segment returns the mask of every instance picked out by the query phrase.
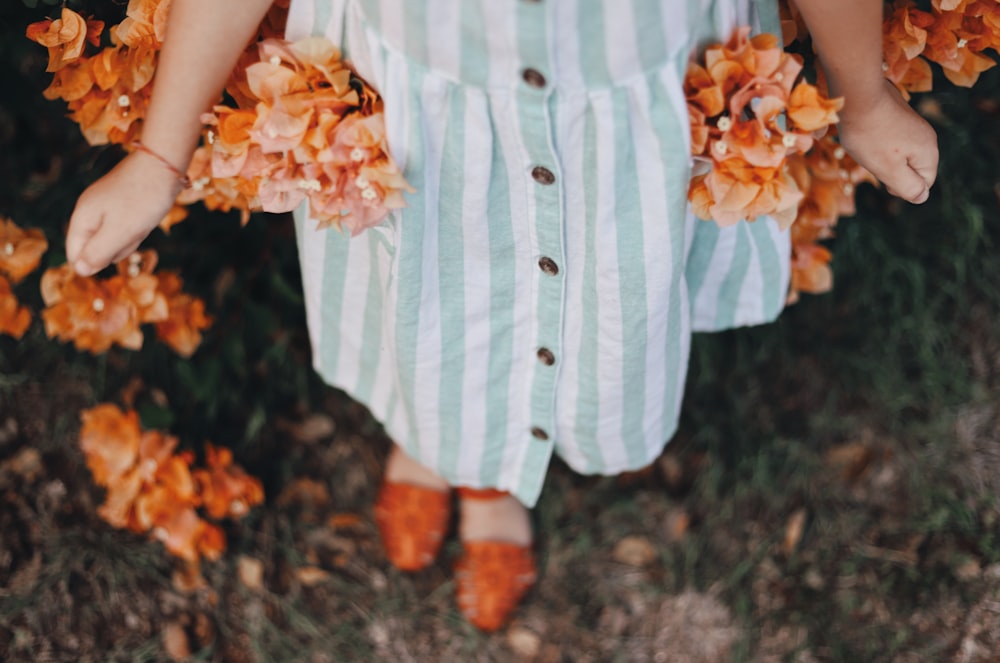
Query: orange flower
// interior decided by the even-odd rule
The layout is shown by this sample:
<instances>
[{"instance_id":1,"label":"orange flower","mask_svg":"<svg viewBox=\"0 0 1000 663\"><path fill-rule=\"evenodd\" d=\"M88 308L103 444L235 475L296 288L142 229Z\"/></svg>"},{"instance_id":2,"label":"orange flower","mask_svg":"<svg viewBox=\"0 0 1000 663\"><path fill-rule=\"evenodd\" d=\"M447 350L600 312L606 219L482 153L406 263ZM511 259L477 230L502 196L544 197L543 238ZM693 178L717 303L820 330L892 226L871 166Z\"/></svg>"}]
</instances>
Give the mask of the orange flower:
<instances>
[{"instance_id":1,"label":"orange flower","mask_svg":"<svg viewBox=\"0 0 1000 663\"><path fill-rule=\"evenodd\" d=\"M131 47L144 46L159 49L162 45L165 37L167 18L171 0L130 0L126 13L126 19L111 31L113 40L118 43Z\"/></svg>"},{"instance_id":2,"label":"orange flower","mask_svg":"<svg viewBox=\"0 0 1000 663\"><path fill-rule=\"evenodd\" d=\"M789 160L789 171L804 197L799 206L796 220L791 229L792 251L792 277L788 300L789 305L797 300L801 292L820 293L832 288L832 273L829 267L830 251L817 242L831 237L840 216L853 215L855 211L855 190L857 184L867 181L877 185L875 178L853 160L839 144L832 133L819 140L809 155L793 155Z\"/></svg>"},{"instance_id":3,"label":"orange flower","mask_svg":"<svg viewBox=\"0 0 1000 663\"><path fill-rule=\"evenodd\" d=\"M241 54L225 86L225 91L232 99L237 109L245 110L253 110L256 106L258 100L249 87L247 79L247 70L251 65L260 61L259 51L255 43Z\"/></svg>"},{"instance_id":4,"label":"orange flower","mask_svg":"<svg viewBox=\"0 0 1000 663\"><path fill-rule=\"evenodd\" d=\"M146 531L167 522L178 509L197 506L200 501L188 461L184 456L168 455L161 462L151 466L152 476L144 480L146 487L135 499L135 521L138 531Z\"/></svg>"},{"instance_id":5,"label":"orange flower","mask_svg":"<svg viewBox=\"0 0 1000 663\"><path fill-rule=\"evenodd\" d=\"M184 358L190 357L201 343L201 331L208 328L213 320L205 314L204 301L181 292L182 282L179 275L173 272L162 272L158 278L158 292L166 298L168 312L165 319L156 323L157 337Z\"/></svg>"},{"instance_id":6,"label":"orange flower","mask_svg":"<svg viewBox=\"0 0 1000 663\"><path fill-rule=\"evenodd\" d=\"M102 404L81 413L80 447L85 457L86 463L98 485L108 486L116 482L134 467L139 451L142 435L137 414L133 411L123 412L114 404Z\"/></svg>"},{"instance_id":7,"label":"orange flower","mask_svg":"<svg viewBox=\"0 0 1000 663\"><path fill-rule=\"evenodd\" d=\"M691 62L688 66L687 74L685 80L685 91L689 104L708 117L714 117L722 113L726 106L725 102L726 96L719 81L718 83L709 72L698 64ZM720 73L717 68L716 73Z\"/></svg>"},{"instance_id":8,"label":"orange flower","mask_svg":"<svg viewBox=\"0 0 1000 663\"><path fill-rule=\"evenodd\" d=\"M78 350L86 350L96 354L107 351L114 343L133 350L142 347L143 337L138 325L148 322L158 322L166 319L169 313L166 297L158 291L158 279L151 273L156 263L156 252L148 251L136 254L118 264L118 275L105 279L78 276L68 263L46 271L41 280L42 295L47 307L42 314L48 336L65 342L72 341Z\"/></svg>"},{"instance_id":9,"label":"orange flower","mask_svg":"<svg viewBox=\"0 0 1000 663\"><path fill-rule=\"evenodd\" d=\"M165 233L169 234L172 227L182 222L188 217L189 213L188 209L184 206L179 204L175 204L160 223L159 228Z\"/></svg>"},{"instance_id":10,"label":"orange flower","mask_svg":"<svg viewBox=\"0 0 1000 663\"><path fill-rule=\"evenodd\" d=\"M290 0L275 0L261 24L259 31L259 39L263 39L276 38L280 39L284 37L290 3Z\"/></svg>"},{"instance_id":11,"label":"orange flower","mask_svg":"<svg viewBox=\"0 0 1000 663\"><path fill-rule=\"evenodd\" d=\"M47 308L41 311L47 334L64 342L72 341L78 350L85 350L97 354L107 351L114 343L132 349L140 349L143 338L139 326L138 312L134 304L127 296L123 296L124 281L120 279L102 281L78 276L68 264L45 271L41 282L42 292Z\"/></svg>"},{"instance_id":12,"label":"orange flower","mask_svg":"<svg viewBox=\"0 0 1000 663\"><path fill-rule=\"evenodd\" d=\"M891 81L900 91L905 99L909 101L911 92L928 92L932 90L933 82L933 74L929 62L921 57L910 61L900 60L898 64L889 68L885 73L887 79Z\"/></svg>"},{"instance_id":13,"label":"orange flower","mask_svg":"<svg viewBox=\"0 0 1000 663\"><path fill-rule=\"evenodd\" d=\"M238 466L234 465L231 450L206 443L206 460L207 470L197 470L194 475L202 497L204 507L211 517L218 519L228 516L238 518L246 514L251 507L261 503L264 497L262 486L258 480L248 475Z\"/></svg>"},{"instance_id":14,"label":"orange flower","mask_svg":"<svg viewBox=\"0 0 1000 663\"><path fill-rule=\"evenodd\" d=\"M778 8L784 46L787 46L799 40L804 40L808 35L808 29L799 11L792 0L779 0Z\"/></svg>"},{"instance_id":15,"label":"orange flower","mask_svg":"<svg viewBox=\"0 0 1000 663\"><path fill-rule=\"evenodd\" d=\"M144 89L134 94L126 92L120 84L108 92L93 90L80 100L70 103L70 117L79 124L85 139L92 145L102 145L110 143L127 144L138 138L141 126L141 119L148 105L148 90Z\"/></svg>"},{"instance_id":16,"label":"orange flower","mask_svg":"<svg viewBox=\"0 0 1000 663\"><path fill-rule=\"evenodd\" d=\"M206 136L208 146L197 151L188 173L195 185L178 199L183 204L200 199L213 208L244 210L257 209L274 213L292 211L308 198L311 214L321 226L347 227L353 234L382 221L392 210L405 206L403 192L412 190L388 154L384 136L384 122L377 94L365 84L357 85L336 46L324 38L310 38L294 43L268 38L256 45L256 53L244 53L245 73L233 72L228 89L237 101L238 109L217 108L203 120L211 127Z\"/></svg>"},{"instance_id":17,"label":"orange flower","mask_svg":"<svg viewBox=\"0 0 1000 663\"><path fill-rule=\"evenodd\" d=\"M840 120L836 113L843 107L843 98L830 99L820 94L818 88L805 82L801 82L793 89L788 101L787 114L799 130L809 132L820 131Z\"/></svg>"},{"instance_id":18,"label":"orange flower","mask_svg":"<svg viewBox=\"0 0 1000 663\"><path fill-rule=\"evenodd\" d=\"M797 298L797 293L802 292L813 294L820 294L830 291L833 286L833 274L829 264L833 257L829 250L818 244L801 244L794 247L791 266L792 270L790 289L793 294L791 299L793 303Z\"/></svg>"},{"instance_id":19,"label":"orange flower","mask_svg":"<svg viewBox=\"0 0 1000 663\"><path fill-rule=\"evenodd\" d=\"M57 71L66 65L79 59L88 40L97 47L104 25L102 21L89 21L70 9L63 7L60 19L50 19L29 25L26 31L27 38L49 48L49 61L46 71L51 72Z\"/></svg>"},{"instance_id":20,"label":"orange flower","mask_svg":"<svg viewBox=\"0 0 1000 663\"><path fill-rule=\"evenodd\" d=\"M932 5L938 12L953 11L960 11L964 10L969 0L932 0Z\"/></svg>"},{"instance_id":21,"label":"orange flower","mask_svg":"<svg viewBox=\"0 0 1000 663\"><path fill-rule=\"evenodd\" d=\"M127 258L117 263L118 276L124 280L126 295L135 305L140 323L158 322L166 319L168 315L168 305L166 296L159 291L159 279L152 273L158 261L158 257L155 251L148 250L134 253Z\"/></svg>"},{"instance_id":22,"label":"orange flower","mask_svg":"<svg viewBox=\"0 0 1000 663\"><path fill-rule=\"evenodd\" d=\"M786 169L787 155L804 153L812 147L814 137L836 122L841 100L828 98L816 87L804 82L795 85L802 69L801 60L783 52L773 35L760 35L749 40L749 29L736 30L727 44L709 47L704 54L704 65L690 64L685 86L692 129L692 154L712 164L709 173L695 175L688 195L697 216L726 225L771 214L785 229L794 221L797 206L802 196Z\"/></svg>"},{"instance_id":23,"label":"orange flower","mask_svg":"<svg viewBox=\"0 0 1000 663\"><path fill-rule=\"evenodd\" d=\"M7 334L17 339L21 339L30 325L32 317L30 311L21 305L13 293L10 284L4 276L0 275L0 334Z\"/></svg>"},{"instance_id":24,"label":"orange flower","mask_svg":"<svg viewBox=\"0 0 1000 663\"><path fill-rule=\"evenodd\" d=\"M984 29L984 33L989 35L989 48L996 50L1000 50L1000 3L995 2L995 0L978 0L968 8L968 13L978 18L982 23Z\"/></svg>"},{"instance_id":25,"label":"orange flower","mask_svg":"<svg viewBox=\"0 0 1000 663\"><path fill-rule=\"evenodd\" d=\"M169 552L189 562L197 561L200 556L217 561L225 547L225 538L220 528L199 518L193 508L188 507L170 512L169 517L153 530L153 536L162 542Z\"/></svg>"},{"instance_id":26,"label":"orange flower","mask_svg":"<svg viewBox=\"0 0 1000 663\"><path fill-rule=\"evenodd\" d=\"M713 220L721 226L730 226L742 220L752 220L763 215L772 215L782 228L788 228L794 221L798 204L802 197L791 177L784 174L782 169L753 166L739 158L732 158L715 164L711 173L693 179L689 197L695 214L703 219Z\"/></svg>"},{"instance_id":27,"label":"orange flower","mask_svg":"<svg viewBox=\"0 0 1000 663\"><path fill-rule=\"evenodd\" d=\"M106 484L107 490L105 501L98 510L98 515L111 525L139 533L147 531L150 526L143 521L144 512L138 508L145 497L155 484L164 467L169 465L177 458L171 455L178 442L176 438L152 431L142 433L132 464L125 472ZM134 412L130 410L129 415L134 417Z\"/></svg>"},{"instance_id":28,"label":"orange flower","mask_svg":"<svg viewBox=\"0 0 1000 663\"><path fill-rule=\"evenodd\" d=\"M996 66L996 62L991 58L975 52L967 48L961 48L958 52L958 56L947 63L941 63L945 75L953 84L963 87L972 87L977 81L981 73Z\"/></svg>"},{"instance_id":29,"label":"orange flower","mask_svg":"<svg viewBox=\"0 0 1000 663\"><path fill-rule=\"evenodd\" d=\"M694 156L704 155L707 148L710 132L705 113L689 101L688 105L689 120L691 127L691 154Z\"/></svg>"},{"instance_id":30,"label":"orange flower","mask_svg":"<svg viewBox=\"0 0 1000 663\"><path fill-rule=\"evenodd\" d=\"M251 130L259 117L255 111L233 109L222 106L218 106L213 109L215 114L206 114L202 121L211 128L207 135L212 151L211 171L213 178L238 177L247 163L251 142Z\"/></svg>"},{"instance_id":31,"label":"orange flower","mask_svg":"<svg viewBox=\"0 0 1000 663\"><path fill-rule=\"evenodd\" d=\"M93 89L94 82L89 61L78 61L63 67L54 74L52 82L42 93L45 98L50 100L59 99L67 101L76 101L84 99Z\"/></svg>"},{"instance_id":32,"label":"orange flower","mask_svg":"<svg viewBox=\"0 0 1000 663\"><path fill-rule=\"evenodd\" d=\"M112 404L103 404L82 413L81 446L96 483L107 488L106 500L98 509L99 516L113 526L139 533L151 532L152 537L161 541L169 552L190 562L196 562L201 556L217 560L226 546L224 536L219 528L202 520L194 510L203 504L212 515L238 517L263 500L261 484L233 464L230 451L206 445L208 470L191 471L192 453L173 454L179 440L157 431L141 431L136 413L131 410L124 412Z\"/></svg>"},{"instance_id":33,"label":"orange flower","mask_svg":"<svg viewBox=\"0 0 1000 663\"><path fill-rule=\"evenodd\" d=\"M898 0L891 6L891 10L886 16L883 22L883 44L886 62L892 68L898 60L911 61L921 55L927 44L928 33L926 29L934 20L932 15L916 8L912 0Z\"/></svg>"},{"instance_id":34,"label":"orange flower","mask_svg":"<svg viewBox=\"0 0 1000 663\"><path fill-rule=\"evenodd\" d=\"M994 34L981 19L974 16L967 17L960 11L943 11L934 17L934 21L928 28L928 41L925 53L927 58L941 65L946 76L954 84L970 88L978 79L980 73L991 68L996 64L992 59L976 52L994 43Z\"/></svg>"},{"instance_id":35,"label":"orange flower","mask_svg":"<svg viewBox=\"0 0 1000 663\"><path fill-rule=\"evenodd\" d=\"M43 232L37 229L31 229L23 230L11 220L0 217L0 273L6 274L14 284L19 282L28 274L36 269L40 262L42 254L47 250L48 244Z\"/></svg>"}]
</instances>

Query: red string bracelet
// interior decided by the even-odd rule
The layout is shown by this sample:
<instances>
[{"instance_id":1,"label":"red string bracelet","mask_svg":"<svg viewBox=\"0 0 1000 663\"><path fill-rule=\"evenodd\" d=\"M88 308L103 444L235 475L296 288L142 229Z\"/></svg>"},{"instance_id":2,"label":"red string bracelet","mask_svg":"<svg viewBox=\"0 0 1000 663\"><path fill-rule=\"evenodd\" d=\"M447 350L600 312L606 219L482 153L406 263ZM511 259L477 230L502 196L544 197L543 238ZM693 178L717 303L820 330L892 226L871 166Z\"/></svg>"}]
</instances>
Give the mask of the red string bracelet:
<instances>
[{"instance_id":1,"label":"red string bracelet","mask_svg":"<svg viewBox=\"0 0 1000 663\"><path fill-rule=\"evenodd\" d=\"M131 147L137 151L148 154L160 162L173 173L186 189L191 187L191 182L189 177L160 154L149 148L137 140L132 142Z\"/></svg>"}]
</instances>

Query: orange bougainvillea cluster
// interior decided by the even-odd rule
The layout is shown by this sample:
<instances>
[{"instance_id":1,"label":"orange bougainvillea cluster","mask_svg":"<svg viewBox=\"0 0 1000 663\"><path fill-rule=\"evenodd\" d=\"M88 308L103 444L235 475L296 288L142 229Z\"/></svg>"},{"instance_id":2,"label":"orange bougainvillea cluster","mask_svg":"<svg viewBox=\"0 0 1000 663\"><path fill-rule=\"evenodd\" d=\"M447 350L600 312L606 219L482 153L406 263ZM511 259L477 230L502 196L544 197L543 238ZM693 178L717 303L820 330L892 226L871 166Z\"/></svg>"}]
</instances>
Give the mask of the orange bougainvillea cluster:
<instances>
[{"instance_id":1,"label":"orange bougainvillea cluster","mask_svg":"<svg viewBox=\"0 0 1000 663\"><path fill-rule=\"evenodd\" d=\"M151 89L151 84L164 34L166 15L170 0L133 0L128 4L126 20L109 30L111 46L100 50L104 22L87 19L63 6L60 17L31 24L27 29L27 37L49 48L49 64L47 70L54 73L53 81L43 94L49 99L61 99L67 102L71 118L79 124L87 141L94 145L113 143L128 144L138 137ZM95 52L88 54L88 43Z\"/></svg>"},{"instance_id":2,"label":"orange bougainvillea cluster","mask_svg":"<svg viewBox=\"0 0 1000 663\"><path fill-rule=\"evenodd\" d=\"M989 49L1000 50L1000 0L933 0L920 6L913 0L896 0L886 4L883 37L885 75L909 100L911 92L924 92L932 90L932 72L929 62L938 63L949 80L956 85L972 87L981 73L997 64L983 52ZM798 206L796 223L792 226L792 259L789 301L796 301L800 292L821 293L832 288L831 252L818 241L831 237L838 216L854 214L854 186L861 181L877 182L872 176L853 162L830 134L818 141L817 147L806 155L791 155L787 169L803 197ZM783 35L786 45L809 35L793 1L783 0L779 3ZM695 136L704 129L694 127Z\"/></svg>"},{"instance_id":3,"label":"orange bougainvillea cluster","mask_svg":"<svg viewBox=\"0 0 1000 663\"><path fill-rule=\"evenodd\" d=\"M155 251L144 251L131 256L117 264L117 274L108 278L78 276L69 264L45 271L41 283L42 295L47 307L42 313L47 334L64 342L73 342L76 347L96 354L106 352L113 344L136 350L143 345L144 336L140 326L145 323L155 323L158 338L182 356L189 357L201 342L201 332L212 322L205 314L203 301L181 292L182 279L174 272L154 273L158 258Z\"/></svg>"},{"instance_id":4,"label":"orange bougainvillea cluster","mask_svg":"<svg viewBox=\"0 0 1000 663\"><path fill-rule=\"evenodd\" d=\"M833 238L833 230L841 216L855 215L855 188L860 182L867 181L876 184L875 179L849 156L831 133L817 141L809 154L790 156L788 164L789 172L803 196L798 208L796 221L791 228L792 252L789 303L796 302L801 292L817 294L829 291L833 284L833 275L829 264L833 254L818 241Z\"/></svg>"},{"instance_id":5,"label":"orange bougainvillea cluster","mask_svg":"<svg viewBox=\"0 0 1000 663\"><path fill-rule=\"evenodd\" d=\"M928 61L940 64L946 77L955 85L970 87L975 84L981 73L995 66L996 62L983 52L989 49L1000 51L1000 0L932 0L930 11L921 10L913 0L897 0L887 7L883 30L883 39L886 77L896 85L908 99L910 92L924 92L932 90L932 72Z\"/></svg>"},{"instance_id":6,"label":"orange bougainvillea cluster","mask_svg":"<svg viewBox=\"0 0 1000 663\"><path fill-rule=\"evenodd\" d=\"M229 93L239 106L218 106L204 118L207 128L203 146L196 152L188 174L194 186L179 197L184 204L203 199L210 208L290 212L306 200L320 227L334 226L347 229L354 235L383 221L392 209L404 207L403 191L412 191L387 150L381 101L374 90L357 78L341 58L340 50L325 38L309 38L293 43L277 39L262 39L241 62L246 68L238 71L230 82Z\"/></svg>"},{"instance_id":7,"label":"orange bougainvillea cluster","mask_svg":"<svg viewBox=\"0 0 1000 663\"><path fill-rule=\"evenodd\" d=\"M201 201L212 210L241 210L245 223L251 211L288 212L308 199L311 215L323 226L343 227L355 234L384 220L391 210L404 207L403 192L411 190L390 155L386 144L381 102L374 90L355 76L335 46L323 38L310 38L294 44L281 40L289 0L278 0L262 22L257 39L241 58L225 89L234 106L218 106L206 117L205 143L195 154L188 172L193 185L177 199L182 206ZM60 18L30 25L27 36L49 48L50 70L56 75L45 97L64 99L90 144L121 143L129 147L139 136L165 31L170 0L130 0L125 21L109 30L112 45L89 57L84 53L87 42L98 48L104 26L64 8ZM165 230L186 216L179 206L162 223Z\"/></svg>"},{"instance_id":8,"label":"orange bougainvillea cluster","mask_svg":"<svg viewBox=\"0 0 1000 663\"><path fill-rule=\"evenodd\" d=\"M169 552L189 562L195 562L201 558L218 559L225 547L224 535L219 527L202 519L197 510L201 507L212 519L239 518L264 499L261 483L232 463L232 455L229 450L206 444L206 469L192 469L193 456L190 452L174 453L178 439L160 432L142 430L136 413L131 410L124 412L112 404L102 404L81 413L82 422L80 445L95 482L107 490L106 500L98 509L99 516L113 526L139 533L149 533L164 544Z\"/></svg>"},{"instance_id":9,"label":"orange bougainvillea cluster","mask_svg":"<svg viewBox=\"0 0 1000 663\"><path fill-rule=\"evenodd\" d=\"M13 291L13 285L17 284L38 267L42 256L47 249L47 240L40 229L21 229L12 220L0 217L0 334L6 334L18 339L22 337L30 325L32 317L30 311L20 304Z\"/></svg>"},{"instance_id":10,"label":"orange bougainvillea cluster","mask_svg":"<svg viewBox=\"0 0 1000 663\"><path fill-rule=\"evenodd\" d=\"M789 155L805 154L830 126L838 121L837 112L842 106L841 100L828 98L815 86L801 79L802 63L796 56L785 53L775 36L765 33L749 39L748 27L736 31L728 43L707 48L701 64L692 62L689 66L685 86L692 129L692 155L708 170L693 177L688 196L696 216L726 226L767 215L776 219L783 229L794 223L803 196L786 169Z\"/></svg>"}]
</instances>

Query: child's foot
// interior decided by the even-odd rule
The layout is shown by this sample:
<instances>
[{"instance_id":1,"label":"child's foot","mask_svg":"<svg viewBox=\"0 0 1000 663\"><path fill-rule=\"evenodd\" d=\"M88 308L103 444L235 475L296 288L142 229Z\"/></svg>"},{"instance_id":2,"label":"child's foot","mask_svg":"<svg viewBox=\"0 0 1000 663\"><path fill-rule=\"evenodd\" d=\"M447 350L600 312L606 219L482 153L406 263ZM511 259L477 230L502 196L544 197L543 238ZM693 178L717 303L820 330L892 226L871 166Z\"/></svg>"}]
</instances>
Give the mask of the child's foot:
<instances>
[{"instance_id":1,"label":"child's foot","mask_svg":"<svg viewBox=\"0 0 1000 663\"><path fill-rule=\"evenodd\" d=\"M394 444L387 460L384 479L387 482L408 484L447 493L450 487L445 481L431 470L407 455L399 446Z\"/></svg>"},{"instance_id":2,"label":"child's foot","mask_svg":"<svg viewBox=\"0 0 1000 663\"><path fill-rule=\"evenodd\" d=\"M461 508L460 534L463 544L463 556L456 564L457 597L459 608L470 622L484 631L494 631L503 626L524 595L536 581L535 561L531 550L532 533L527 509L514 497L506 493L459 489Z\"/></svg>"},{"instance_id":3,"label":"child's foot","mask_svg":"<svg viewBox=\"0 0 1000 663\"><path fill-rule=\"evenodd\" d=\"M460 517L459 534L462 541L491 541L511 543L526 547L532 544L532 534L529 513L519 500L508 493L483 492L477 498L476 491L459 490L460 502Z\"/></svg>"},{"instance_id":4,"label":"child's foot","mask_svg":"<svg viewBox=\"0 0 1000 663\"><path fill-rule=\"evenodd\" d=\"M402 452L398 446L394 446L388 460L384 479L375 506L375 518L381 534L386 554L391 563L401 570L417 571L431 564L439 551L451 513L451 496L449 487L443 479Z\"/></svg>"}]
</instances>

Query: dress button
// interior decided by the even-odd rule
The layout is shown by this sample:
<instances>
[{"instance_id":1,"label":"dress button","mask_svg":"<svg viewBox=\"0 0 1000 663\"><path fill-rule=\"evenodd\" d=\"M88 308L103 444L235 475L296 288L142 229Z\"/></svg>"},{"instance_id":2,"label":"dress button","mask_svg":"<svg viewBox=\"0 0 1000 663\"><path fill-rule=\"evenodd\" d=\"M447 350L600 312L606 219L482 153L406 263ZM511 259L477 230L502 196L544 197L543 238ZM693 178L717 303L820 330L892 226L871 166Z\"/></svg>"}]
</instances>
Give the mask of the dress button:
<instances>
[{"instance_id":1,"label":"dress button","mask_svg":"<svg viewBox=\"0 0 1000 663\"><path fill-rule=\"evenodd\" d=\"M534 438L540 441L548 441L549 437L548 433L543 429L539 427L534 427L531 429L531 433Z\"/></svg>"},{"instance_id":2,"label":"dress button","mask_svg":"<svg viewBox=\"0 0 1000 663\"><path fill-rule=\"evenodd\" d=\"M537 356L540 362L547 366L551 366L555 364L556 359L554 354L550 350L546 348L540 348L537 352Z\"/></svg>"},{"instance_id":3,"label":"dress button","mask_svg":"<svg viewBox=\"0 0 1000 663\"><path fill-rule=\"evenodd\" d=\"M550 169L541 166L537 166L533 168L531 173L534 180L540 184L545 185L552 185L555 181L555 176Z\"/></svg>"},{"instance_id":4,"label":"dress button","mask_svg":"<svg viewBox=\"0 0 1000 663\"><path fill-rule=\"evenodd\" d=\"M556 276L559 272L559 268L555 261L548 257L542 257L539 259L538 264L539 268L546 274L550 276Z\"/></svg>"},{"instance_id":5,"label":"dress button","mask_svg":"<svg viewBox=\"0 0 1000 663\"><path fill-rule=\"evenodd\" d=\"M539 89L544 88L546 84L546 80L543 74L535 68L527 68L522 71L522 77L525 83L530 86Z\"/></svg>"}]
</instances>

